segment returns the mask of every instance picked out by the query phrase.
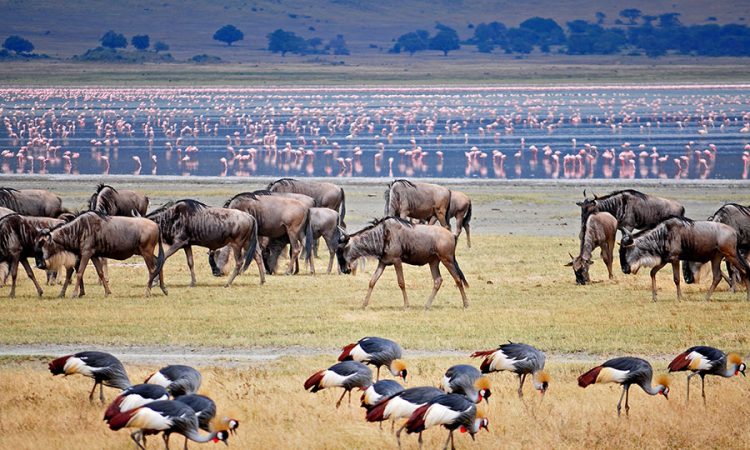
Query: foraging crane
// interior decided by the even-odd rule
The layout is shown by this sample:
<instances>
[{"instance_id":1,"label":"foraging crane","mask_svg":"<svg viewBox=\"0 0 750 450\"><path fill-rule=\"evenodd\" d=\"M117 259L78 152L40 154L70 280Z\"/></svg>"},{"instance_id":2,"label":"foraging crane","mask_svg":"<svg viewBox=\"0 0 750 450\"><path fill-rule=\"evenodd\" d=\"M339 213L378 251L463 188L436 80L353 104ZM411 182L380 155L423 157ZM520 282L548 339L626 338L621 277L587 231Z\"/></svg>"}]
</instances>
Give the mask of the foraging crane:
<instances>
[{"instance_id":1,"label":"foraging crane","mask_svg":"<svg viewBox=\"0 0 750 450\"><path fill-rule=\"evenodd\" d=\"M746 365L738 354L734 353L726 354L720 350L709 346L694 346L679 355L669 364L668 368L670 372L690 370L692 373L687 376L687 401L689 401L690 384L691 378L697 375L701 376L701 384L703 401L705 406L706 401L705 390L705 381L704 379L706 375L715 375L727 378L741 374L745 376Z\"/></svg>"},{"instance_id":2,"label":"foraging crane","mask_svg":"<svg viewBox=\"0 0 750 450\"><path fill-rule=\"evenodd\" d=\"M351 389L358 388L364 390L372 385L372 374L371 369L359 362L355 361L346 361L335 364L327 369L317 372L308 378L304 384L304 388L314 393L325 388L336 387L343 387L344 391L336 404L336 408L338 408L345 394L349 392L349 403L351 403Z\"/></svg>"},{"instance_id":3,"label":"foraging crane","mask_svg":"<svg viewBox=\"0 0 750 450\"><path fill-rule=\"evenodd\" d=\"M162 433L164 441L167 449L170 435L174 433L180 434L195 442L202 443L211 441L216 442L223 441L225 444L229 434L226 430L216 430L204 435L199 432L199 422L195 411L189 406L181 402L170 400L163 400L150 403L129 411L123 412L112 417L108 422L110 429L115 431L125 428L138 428L131 434L131 438L141 450L146 450L145 446L141 444L141 440L145 440L145 435Z\"/></svg>"},{"instance_id":4,"label":"foraging crane","mask_svg":"<svg viewBox=\"0 0 750 450\"><path fill-rule=\"evenodd\" d=\"M484 399L486 402L491 395L489 379L473 366L461 364L450 367L446 372L442 381L441 387L445 393L452 393L464 395L470 400L476 403L480 403Z\"/></svg>"},{"instance_id":5,"label":"foraging crane","mask_svg":"<svg viewBox=\"0 0 750 450\"><path fill-rule=\"evenodd\" d=\"M434 387L416 387L404 390L385 399L368 411L365 419L369 422L381 422L387 420L391 420L394 422L400 419L408 419L419 407L423 406L436 397L444 395L443 391ZM396 436L399 448L401 447L400 435L406 425L405 424L396 431Z\"/></svg>"},{"instance_id":6,"label":"foraging crane","mask_svg":"<svg viewBox=\"0 0 750 450\"><path fill-rule=\"evenodd\" d=\"M173 399L188 405L195 411L198 419L200 429L211 432L212 421L216 417L217 409L215 402L207 396L196 394L186 394ZM222 429L226 428L232 435L239 426L239 421L235 419L224 417L217 422L222 424Z\"/></svg>"},{"instance_id":7,"label":"foraging crane","mask_svg":"<svg viewBox=\"0 0 750 450\"><path fill-rule=\"evenodd\" d=\"M474 352L470 357L485 357L480 366L482 374L501 371L509 371L515 373L519 378L518 397L523 398L522 388L527 376L531 375L534 388L544 395L548 388L550 379L548 374L544 371L545 361L545 354L534 347L523 343L514 343L509 341L509 343L500 345L496 350L480 351Z\"/></svg>"},{"instance_id":8,"label":"foraging crane","mask_svg":"<svg viewBox=\"0 0 750 450\"><path fill-rule=\"evenodd\" d=\"M110 403L104 415L104 420L108 421L117 414L128 411L152 402L169 399L169 393L164 387L153 384L139 384L127 388Z\"/></svg>"},{"instance_id":9,"label":"foraging crane","mask_svg":"<svg viewBox=\"0 0 750 450\"><path fill-rule=\"evenodd\" d=\"M181 365L168 365L153 373L147 377L144 383L162 385L174 397L189 394L196 393L200 386L202 381L201 374L195 369L189 366Z\"/></svg>"},{"instance_id":10,"label":"foraging crane","mask_svg":"<svg viewBox=\"0 0 750 450\"><path fill-rule=\"evenodd\" d=\"M340 361L352 360L376 366L377 370L376 382L379 380L379 372L381 366L386 366L393 376L400 377L406 380L407 372L405 363L400 359L402 356L402 348L395 342L388 339L377 337L365 337L355 343L349 344L341 349L343 350L338 359Z\"/></svg>"},{"instance_id":11,"label":"foraging crane","mask_svg":"<svg viewBox=\"0 0 750 450\"><path fill-rule=\"evenodd\" d=\"M608 361L590 370L578 377L578 385L584 388L591 384L612 382L621 384L623 388L617 407L618 416L620 416L622 400L625 396L625 407L626 415L629 414L628 392L631 385L635 384L639 386L649 395L661 394L668 399L670 381L667 375L661 375L656 378L656 385L652 387L653 370L651 364L642 359L633 357L619 357Z\"/></svg>"},{"instance_id":12,"label":"foraging crane","mask_svg":"<svg viewBox=\"0 0 750 450\"><path fill-rule=\"evenodd\" d=\"M476 433L482 428L488 429L488 420L482 411L478 410L477 405L462 395L454 394L446 394L433 398L429 403L418 408L407 421L406 426L407 433L420 433L419 438L420 450L422 446L422 432L426 429L436 425L442 425L450 431L443 449L447 449L450 441L451 449L455 449L453 433L457 428L464 432L469 432L473 441Z\"/></svg>"},{"instance_id":13,"label":"foraging crane","mask_svg":"<svg viewBox=\"0 0 750 450\"><path fill-rule=\"evenodd\" d=\"M100 400L104 405L103 385L120 389L120 390L128 388L131 384L125 369L121 362L115 357L109 353L94 351L84 351L77 353L61 357L54 360L49 363L49 370L54 375L62 375L66 376L75 374L79 374L94 379L94 384L89 396L89 401L93 401L93 397L96 386L99 385L100 389Z\"/></svg>"},{"instance_id":14,"label":"foraging crane","mask_svg":"<svg viewBox=\"0 0 750 450\"><path fill-rule=\"evenodd\" d=\"M379 380L364 391L361 397L361 404L368 412L379 403L392 396L400 392L404 391L404 389L398 382L391 380Z\"/></svg>"}]
</instances>

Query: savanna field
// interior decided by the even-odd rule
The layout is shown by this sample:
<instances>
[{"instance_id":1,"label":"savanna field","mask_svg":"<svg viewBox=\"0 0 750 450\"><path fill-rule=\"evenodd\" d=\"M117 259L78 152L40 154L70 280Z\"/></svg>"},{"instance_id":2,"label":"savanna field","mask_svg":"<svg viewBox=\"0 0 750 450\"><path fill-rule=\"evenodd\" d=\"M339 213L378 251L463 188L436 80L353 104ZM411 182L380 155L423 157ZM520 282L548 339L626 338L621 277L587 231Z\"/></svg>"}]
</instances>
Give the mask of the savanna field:
<instances>
[{"instance_id":1,"label":"savanna field","mask_svg":"<svg viewBox=\"0 0 750 450\"><path fill-rule=\"evenodd\" d=\"M110 351L121 359L135 384L166 364L192 364L204 374L201 392L214 398L221 413L239 419L238 435L229 439L231 448L396 448L388 422L382 428L365 422L357 390L338 410L333 406L341 391L333 388L312 394L302 388L309 375L333 364L341 346L370 335L387 337L401 343L410 372L405 386L438 385L446 369L453 364L481 362L468 357L473 351L491 349L508 340L529 343L545 351L552 381L544 400L527 385L523 401L516 396L517 379L509 373L490 374L493 394L486 406L490 432L480 431L473 443L467 434L455 434L458 448L743 448L749 439L750 391L746 379L706 377L707 407L702 406L697 380L693 380L690 405L685 404L685 373L673 374L669 400L631 388L630 416L618 418L615 408L621 390L618 385L594 385L582 390L576 383L577 376L613 356L641 356L653 363L655 374L665 373L668 361L692 345L709 345L746 356L750 353L747 328L750 306L741 290L733 294L723 282L710 302L703 301L710 276L697 285L683 285L684 301L677 303L669 267L658 273L658 302L652 303L648 271L625 276L615 261L615 280L607 280L605 267L595 252L591 286L577 286L571 269L564 266L577 251L580 210L573 202L580 200L583 185L568 183L463 183L448 186L468 193L474 201L471 250L461 236L456 257L468 280L470 308L462 310L459 293L444 268L443 285L429 312L421 308L433 285L428 268L405 266L406 287L412 307L404 312L393 268L386 269L366 310L359 308L375 264L372 260L356 277L324 273L328 255L321 243L316 275L273 276L261 287L254 264L228 288L210 273L204 249L194 249L198 287L188 288L190 277L181 251L164 266L169 297L156 290L151 298L141 296L147 275L140 258L110 263L111 296L105 298L91 268L86 272L87 295L80 299L57 299L58 286L45 286L45 295L38 299L29 280L21 272L16 300L4 299L0 340L0 448L133 449L128 431L111 432L102 420L104 405L86 400L92 380L78 376L52 378L46 366L52 357L83 350ZM743 183L645 183L637 189L682 201L690 218L703 219L728 200L748 205L750 198ZM200 182L192 185L122 179L117 187L138 189L151 197L152 207L171 199L192 197L216 206L238 191L261 188L265 183ZM382 183L346 184L349 230L356 230L382 212ZM69 208L82 206L95 181L37 181L36 185L61 194ZM442 448L447 432L433 428L424 432L425 448ZM611 183L585 185L600 194L625 187ZM405 448L417 448L416 436L401 437ZM150 436L148 448L162 448L161 438ZM106 401L113 399L117 390L105 388ZM24 188L34 183L16 181L13 187ZM174 437L172 447L182 446L182 438Z\"/></svg>"}]
</instances>

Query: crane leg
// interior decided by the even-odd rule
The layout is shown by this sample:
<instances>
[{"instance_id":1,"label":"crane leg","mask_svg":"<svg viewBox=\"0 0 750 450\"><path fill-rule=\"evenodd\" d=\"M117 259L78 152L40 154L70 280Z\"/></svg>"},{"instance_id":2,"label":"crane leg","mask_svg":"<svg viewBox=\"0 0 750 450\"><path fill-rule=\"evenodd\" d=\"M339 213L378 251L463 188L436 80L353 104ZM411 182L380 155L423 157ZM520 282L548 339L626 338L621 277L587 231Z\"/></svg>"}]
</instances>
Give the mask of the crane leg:
<instances>
[{"instance_id":1,"label":"crane leg","mask_svg":"<svg viewBox=\"0 0 750 450\"><path fill-rule=\"evenodd\" d=\"M376 379L376 381L379 381L379 375L380 367L382 366L377 366Z\"/></svg>"},{"instance_id":2,"label":"crane leg","mask_svg":"<svg viewBox=\"0 0 750 450\"><path fill-rule=\"evenodd\" d=\"M140 441L141 441L142 432L141 430L137 430L130 434L132 440L136 443L138 449L145 450L147 449L142 445Z\"/></svg>"},{"instance_id":3,"label":"crane leg","mask_svg":"<svg viewBox=\"0 0 750 450\"><path fill-rule=\"evenodd\" d=\"M701 379L702 395L704 406L705 408L706 404L705 385L705 377L702 373L701 375Z\"/></svg>"},{"instance_id":4,"label":"crane leg","mask_svg":"<svg viewBox=\"0 0 750 450\"><path fill-rule=\"evenodd\" d=\"M422 432L420 432L419 435L418 439L419 449L422 450L423 446L423 443Z\"/></svg>"},{"instance_id":5,"label":"crane leg","mask_svg":"<svg viewBox=\"0 0 750 450\"><path fill-rule=\"evenodd\" d=\"M92 402L93 402L93 398L96 387L98 384L98 382L96 380L95 382L90 393L89 397L89 401Z\"/></svg>"},{"instance_id":6,"label":"crane leg","mask_svg":"<svg viewBox=\"0 0 750 450\"><path fill-rule=\"evenodd\" d=\"M689 402L690 384L691 378L695 376L696 374L697 373L692 373L687 376L687 400L685 401Z\"/></svg>"},{"instance_id":7,"label":"crane leg","mask_svg":"<svg viewBox=\"0 0 750 450\"><path fill-rule=\"evenodd\" d=\"M630 410L629 403L629 386L625 388L625 406L626 416L629 416L629 408Z\"/></svg>"},{"instance_id":8,"label":"crane leg","mask_svg":"<svg viewBox=\"0 0 750 450\"><path fill-rule=\"evenodd\" d=\"M523 397L523 393L522 388L525 381L526 375L527 374L520 374L519 377L519 382L520 380L518 391L518 397L521 398Z\"/></svg>"},{"instance_id":9,"label":"crane leg","mask_svg":"<svg viewBox=\"0 0 750 450\"><path fill-rule=\"evenodd\" d=\"M617 409L618 417L620 416L621 410L621 404L626 390L624 386L623 385L623 390L620 398L617 405Z\"/></svg>"},{"instance_id":10,"label":"crane leg","mask_svg":"<svg viewBox=\"0 0 750 450\"><path fill-rule=\"evenodd\" d=\"M401 433L405 427L405 424L399 428L395 433L399 450L401 449L401 445L400 436ZM395 423L395 419L394 422L392 423Z\"/></svg>"},{"instance_id":11,"label":"crane leg","mask_svg":"<svg viewBox=\"0 0 750 450\"><path fill-rule=\"evenodd\" d=\"M341 396L338 400L336 404L336 408L339 408L340 406L340 404L344 397L347 391L345 389Z\"/></svg>"},{"instance_id":12,"label":"crane leg","mask_svg":"<svg viewBox=\"0 0 750 450\"><path fill-rule=\"evenodd\" d=\"M105 402L104 396L103 393L103 384L101 383L99 383L100 391L100 400L103 405Z\"/></svg>"}]
</instances>

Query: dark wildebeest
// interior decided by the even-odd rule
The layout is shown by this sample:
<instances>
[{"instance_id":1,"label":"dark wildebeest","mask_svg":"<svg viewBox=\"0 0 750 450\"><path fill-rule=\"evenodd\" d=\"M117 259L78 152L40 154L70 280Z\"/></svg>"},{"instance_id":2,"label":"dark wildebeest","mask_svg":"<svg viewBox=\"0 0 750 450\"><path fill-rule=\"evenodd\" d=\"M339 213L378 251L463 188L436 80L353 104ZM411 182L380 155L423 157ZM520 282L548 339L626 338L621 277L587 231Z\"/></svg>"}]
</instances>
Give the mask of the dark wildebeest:
<instances>
[{"instance_id":1,"label":"dark wildebeest","mask_svg":"<svg viewBox=\"0 0 750 450\"><path fill-rule=\"evenodd\" d=\"M470 223L472 216L472 203L470 197L461 191L451 190L450 206L448 212L448 217L456 219L456 231L455 235L459 238L463 227L466 232L467 246L471 249L470 230ZM437 216L433 216L429 222L432 226L438 219Z\"/></svg>"},{"instance_id":2,"label":"dark wildebeest","mask_svg":"<svg viewBox=\"0 0 750 450\"><path fill-rule=\"evenodd\" d=\"M53 193L45 190L29 189L18 190L11 188L0 188L0 206L7 208L22 215L27 216L57 217L67 211L62 208L62 201L60 197Z\"/></svg>"},{"instance_id":3,"label":"dark wildebeest","mask_svg":"<svg viewBox=\"0 0 750 450\"><path fill-rule=\"evenodd\" d=\"M429 221L434 215L443 227L450 230L450 218L448 214L451 202L451 191L447 188L434 184L414 182L402 179L391 182L384 194L385 202L385 215L409 219Z\"/></svg>"},{"instance_id":4,"label":"dark wildebeest","mask_svg":"<svg viewBox=\"0 0 750 450\"><path fill-rule=\"evenodd\" d=\"M187 199L174 202L170 202L145 216L159 225L162 240L169 246L164 257L165 261L180 249L184 249L191 276L191 288L196 285L192 247L194 245L205 247L212 251L228 245L234 253L236 266L225 286L230 286L236 276L247 268L254 258L259 263L261 285L264 281L264 273L260 256L256 252L258 240L256 221L250 214L234 209L210 207L196 200Z\"/></svg>"},{"instance_id":5,"label":"dark wildebeest","mask_svg":"<svg viewBox=\"0 0 750 450\"><path fill-rule=\"evenodd\" d=\"M274 192L289 192L307 195L315 200L315 207L329 208L338 212L343 224L346 212L345 195L343 188L334 184L326 182L304 181L287 178L283 178L273 182L268 185L267 190Z\"/></svg>"},{"instance_id":6,"label":"dark wildebeest","mask_svg":"<svg viewBox=\"0 0 750 450\"><path fill-rule=\"evenodd\" d=\"M409 306L403 273L402 263L420 266L429 264L434 282L433 288L424 308L429 309L434 298L442 283L439 267L441 261L452 276L461 294L464 308L468 307L468 301L464 288L468 283L455 258L456 239L449 231L439 227L417 224L412 225L408 221L394 217L386 217L373 222L364 228L350 235L341 229L340 243L337 249L337 256L341 271L347 274L351 272L351 264L360 257L373 256L378 257L378 266L372 276L367 293L362 306L367 306L374 287L387 265L393 265L396 271L398 283L403 295L404 308Z\"/></svg>"},{"instance_id":7,"label":"dark wildebeest","mask_svg":"<svg viewBox=\"0 0 750 450\"><path fill-rule=\"evenodd\" d=\"M159 275L161 289L166 296L167 290L164 285L162 270L164 259L164 253L158 225L150 220L139 217L130 217L108 216L96 211L89 211L81 214L71 221L51 229L42 231L35 245L37 267L45 270L47 262L56 254L62 251L73 253L80 259L76 286L73 293L74 298L78 296L82 285L84 272L89 260L93 262L107 295L111 293L108 283L103 273L101 258L124 260L134 255L142 256L149 272L145 294L150 297L152 282ZM154 251L158 245L158 256L154 256Z\"/></svg>"},{"instance_id":8,"label":"dark wildebeest","mask_svg":"<svg viewBox=\"0 0 750 450\"><path fill-rule=\"evenodd\" d=\"M41 230L64 223L64 220L44 217L24 216L13 213L0 217L0 261L8 264L10 275L12 279L10 294L10 299L15 297L18 263L22 265L28 276L33 282L39 296L43 295L43 291L36 279L27 259L35 256L35 242L39 235ZM62 256L73 256L69 254L62 254L55 261L55 266L66 265L75 266L75 257L71 263L63 264Z\"/></svg>"},{"instance_id":9,"label":"dark wildebeest","mask_svg":"<svg viewBox=\"0 0 750 450\"><path fill-rule=\"evenodd\" d=\"M589 215L587 222L585 235L580 245L579 256L575 257L571 255L571 261L565 266L572 266L576 279L576 284L583 285L590 283L589 266L593 264L592 255L593 251L597 248L601 248L601 257L607 267L609 279L613 278L612 266L614 249L617 229L617 221L611 214L604 212Z\"/></svg>"},{"instance_id":10,"label":"dark wildebeest","mask_svg":"<svg viewBox=\"0 0 750 450\"><path fill-rule=\"evenodd\" d=\"M232 208L247 212L254 217L257 223L258 235L272 239L285 236L291 244L291 256L288 268L287 274L293 274L295 264L304 244L307 260L310 264L311 272L315 273L311 255L313 233L311 228L310 209L298 200L280 195L274 195L268 191L256 191L237 194L224 204L224 208ZM228 261L229 249L225 247L214 252L209 256L215 260L211 265L215 276L220 276Z\"/></svg>"},{"instance_id":11,"label":"dark wildebeest","mask_svg":"<svg viewBox=\"0 0 750 450\"><path fill-rule=\"evenodd\" d=\"M319 208L315 207L310 209L311 226L313 234L314 241L322 237L326 243L329 253L329 259L327 271L330 275L333 266L336 249L338 245L340 236L339 225L340 227L339 215L336 211L328 208ZM289 243L284 236L283 238L271 240L267 246L267 252L264 252L264 260L268 269L272 273L274 272L278 259L283 249Z\"/></svg>"},{"instance_id":12,"label":"dark wildebeest","mask_svg":"<svg viewBox=\"0 0 750 450\"><path fill-rule=\"evenodd\" d=\"M103 184L99 184L96 191L89 200L89 209L112 216L145 216L149 205L149 199L144 195L131 190L117 190L111 186Z\"/></svg>"},{"instance_id":13,"label":"dark wildebeest","mask_svg":"<svg viewBox=\"0 0 750 450\"><path fill-rule=\"evenodd\" d=\"M730 226L721 223L708 221L693 221L689 219L675 217L664 221L651 230L643 231L633 236L626 231L621 241L620 254L621 269L625 274L637 272L640 267L653 267L650 273L652 282L652 299L656 302L656 273L668 263L672 264L674 282L676 286L678 300L681 300L679 260L706 262L712 262L713 281L705 299L708 300L721 279L720 261L725 258L743 274L748 291L748 300L750 300L750 282L747 277L750 272L750 268L747 263L739 254L737 234Z\"/></svg>"},{"instance_id":14,"label":"dark wildebeest","mask_svg":"<svg viewBox=\"0 0 750 450\"><path fill-rule=\"evenodd\" d=\"M750 208L734 203L727 203L720 208L706 220L727 224L737 231L738 245L745 259L750 249ZM699 262L692 262L683 265L683 276L686 283L690 284L698 281L700 270L703 264ZM727 280L734 289L734 274L730 264L726 263L729 274Z\"/></svg>"},{"instance_id":15,"label":"dark wildebeest","mask_svg":"<svg viewBox=\"0 0 750 450\"><path fill-rule=\"evenodd\" d=\"M645 194L635 190L629 189L614 192L602 197L586 198L584 189L584 201L575 203L581 207L581 229L579 235L579 239L583 240L588 216L597 212L607 212L614 216L618 224L618 229L631 232L635 229L642 230L652 228L670 217L684 217L684 207L676 201Z\"/></svg>"}]
</instances>

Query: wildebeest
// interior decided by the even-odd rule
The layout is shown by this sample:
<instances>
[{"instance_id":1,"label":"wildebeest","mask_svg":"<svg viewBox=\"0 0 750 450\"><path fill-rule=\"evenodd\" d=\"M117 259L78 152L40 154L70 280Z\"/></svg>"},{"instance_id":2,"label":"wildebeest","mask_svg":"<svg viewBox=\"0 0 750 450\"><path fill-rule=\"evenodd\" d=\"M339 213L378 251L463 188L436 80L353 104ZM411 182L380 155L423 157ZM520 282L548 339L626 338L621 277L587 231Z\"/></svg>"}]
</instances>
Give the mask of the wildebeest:
<instances>
[{"instance_id":1,"label":"wildebeest","mask_svg":"<svg viewBox=\"0 0 750 450\"><path fill-rule=\"evenodd\" d=\"M589 270L589 266L593 264L592 255L593 251L597 248L601 248L601 257L607 268L609 279L613 278L612 266L613 258L613 254L617 229L617 220L610 214L606 212L602 212L589 215L587 221L585 234L580 245L579 256L575 257L570 255L572 260L565 266L572 266L575 274L577 284L584 285L590 282Z\"/></svg>"},{"instance_id":2,"label":"wildebeest","mask_svg":"<svg viewBox=\"0 0 750 450\"><path fill-rule=\"evenodd\" d=\"M403 179L397 179L390 184L384 194L385 202L385 215L397 217L404 219L408 218L429 221L434 215L443 227L450 230L450 218L448 214L451 202L451 191L447 188L435 184L415 182Z\"/></svg>"},{"instance_id":3,"label":"wildebeest","mask_svg":"<svg viewBox=\"0 0 750 450\"><path fill-rule=\"evenodd\" d=\"M334 261L336 249L338 245L340 234L339 228L340 224L339 215L336 211L328 208L319 208L315 207L310 209L310 218L314 241L322 237L326 243L329 253L329 259L327 273L331 273ZM272 274L280 254L288 242L284 236L283 238L271 240L267 247L267 252L264 252L264 257L267 267Z\"/></svg>"},{"instance_id":4,"label":"wildebeest","mask_svg":"<svg viewBox=\"0 0 750 450\"><path fill-rule=\"evenodd\" d=\"M373 256L378 257L378 266L372 276L367 293L362 306L367 306L374 287L387 265L393 265L396 271L399 286L402 292L405 308L409 306L403 273L402 263L420 266L429 264L434 282L433 288L424 308L429 309L434 298L442 283L439 267L441 261L453 278L461 294L464 308L468 307L468 301L464 288L468 283L455 258L456 241L451 232L439 227L410 223L404 219L393 217L386 217L374 221L364 228L352 234L348 234L342 230L337 255L341 271L347 274L351 272L351 264L360 257Z\"/></svg>"},{"instance_id":5,"label":"wildebeest","mask_svg":"<svg viewBox=\"0 0 750 450\"><path fill-rule=\"evenodd\" d=\"M45 190L31 189L25 189L19 190L11 188L0 188L0 206L7 208L22 215L27 216L56 217L67 211L62 206L62 201L60 197L53 193Z\"/></svg>"},{"instance_id":6,"label":"wildebeest","mask_svg":"<svg viewBox=\"0 0 750 450\"><path fill-rule=\"evenodd\" d=\"M270 183L266 189L272 192L289 192L307 195L315 200L315 207L322 207L331 209L338 212L342 222L344 221L346 212L345 192L343 188L334 184L326 182L304 181L288 178L283 178Z\"/></svg>"},{"instance_id":7,"label":"wildebeest","mask_svg":"<svg viewBox=\"0 0 750 450\"><path fill-rule=\"evenodd\" d=\"M734 203L727 203L721 207L706 220L727 224L737 231L738 245L745 259L750 249L750 208ZM702 263L695 262L683 265L683 276L686 283L690 284L696 282ZM734 286L734 274L731 269L731 265L727 264L729 275L727 279L732 287Z\"/></svg>"},{"instance_id":8,"label":"wildebeest","mask_svg":"<svg viewBox=\"0 0 750 450\"><path fill-rule=\"evenodd\" d=\"M57 226L51 229L42 231L36 242L35 248L37 268L45 269L48 261L61 251L66 251L74 254L80 259L76 286L73 293L74 298L78 296L82 285L84 272L89 260L93 262L107 295L111 293L108 283L103 273L101 258L124 260L134 255L142 256L149 272L145 293L149 297L154 279L159 276L161 289L166 296L167 291L163 281L162 267L164 260L164 253L158 225L150 220L139 217L129 217L109 216L93 210L81 214L71 221ZM154 256L154 251L158 245L158 256Z\"/></svg>"},{"instance_id":9,"label":"wildebeest","mask_svg":"<svg viewBox=\"0 0 750 450\"><path fill-rule=\"evenodd\" d=\"M684 207L676 201L646 194L630 189L613 192L603 197L586 198L584 193L584 201L575 203L581 207L581 227L579 239L583 239L588 216L597 212L607 212L614 216L618 224L618 229L631 232L635 229L644 230L655 226L670 217L684 217Z\"/></svg>"},{"instance_id":10,"label":"wildebeest","mask_svg":"<svg viewBox=\"0 0 750 450\"><path fill-rule=\"evenodd\" d=\"M99 184L96 191L89 200L89 209L112 216L145 216L149 205L149 200L147 196L131 190L117 190L111 186L103 184Z\"/></svg>"},{"instance_id":11,"label":"wildebeest","mask_svg":"<svg viewBox=\"0 0 750 450\"><path fill-rule=\"evenodd\" d=\"M674 217L664 221L652 229L633 235L626 231L621 241L620 254L621 269L625 273L636 273L640 267L653 267L650 273L652 282L652 300L656 301L656 274L665 264L672 263L674 282L676 286L678 301L681 297L679 260L705 262L712 262L713 281L705 299L708 300L721 279L720 262L724 257L743 274L748 291L747 296L750 301L750 282L747 277L750 272L747 262L739 255L737 233L729 226L721 223L708 221L695 221L685 218Z\"/></svg>"},{"instance_id":12,"label":"wildebeest","mask_svg":"<svg viewBox=\"0 0 750 450\"><path fill-rule=\"evenodd\" d=\"M303 238L307 259L314 274L314 268L311 253L313 236L310 217L310 208L295 199L279 195L274 195L269 191L256 191L237 194L224 204L224 208L232 208L247 212L254 217L257 223L257 234L271 239L285 236L291 244L291 256L287 272L288 275L294 273L294 265L302 249ZM214 275L219 276L227 263L229 249L225 247L212 253L214 260L212 266Z\"/></svg>"},{"instance_id":13,"label":"wildebeest","mask_svg":"<svg viewBox=\"0 0 750 450\"><path fill-rule=\"evenodd\" d=\"M159 225L162 240L169 246L164 257L165 261L180 249L184 249L191 276L191 287L196 286L192 245L205 247L212 251L228 245L234 253L236 266L225 286L230 286L237 275L245 270L255 257L259 265L261 284L264 280L262 261L256 251L258 240L256 221L249 213L234 209L210 207L196 200L187 199L168 203L145 216Z\"/></svg>"},{"instance_id":14,"label":"wildebeest","mask_svg":"<svg viewBox=\"0 0 750 450\"><path fill-rule=\"evenodd\" d=\"M448 212L448 217L456 219L456 230L455 235L459 238L463 227L466 232L467 246L471 249L470 230L470 223L472 216L472 203L470 197L461 191L451 190L450 206ZM433 216L429 223L432 225L438 220L437 216Z\"/></svg>"}]
</instances>

